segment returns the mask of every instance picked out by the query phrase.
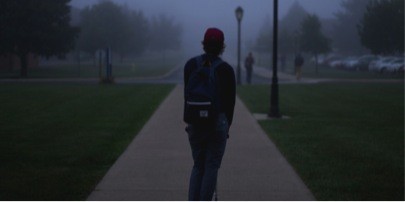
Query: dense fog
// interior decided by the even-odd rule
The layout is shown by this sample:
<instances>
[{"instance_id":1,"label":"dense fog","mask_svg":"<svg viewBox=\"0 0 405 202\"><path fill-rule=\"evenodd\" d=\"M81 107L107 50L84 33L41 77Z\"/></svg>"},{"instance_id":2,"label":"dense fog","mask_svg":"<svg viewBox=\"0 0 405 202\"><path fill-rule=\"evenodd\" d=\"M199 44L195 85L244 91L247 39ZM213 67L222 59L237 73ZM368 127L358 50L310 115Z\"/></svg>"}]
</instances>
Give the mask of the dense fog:
<instances>
[{"instance_id":1,"label":"dense fog","mask_svg":"<svg viewBox=\"0 0 405 202\"><path fill-rule=\"evenodd\" d=\"M34 57L31 64L38 64L37 56L49 58L55 56L62 60L68 53L68 59L78 63L92 61L94 67L97 58L102 58L101 52L109 47L114 58L122 63L143 56L153 57L158 54L165 60L167 55L176 54L181 58L194 56L203 52L201 42L206 30L211 27L216 27L224 31L226 48L223 56L229 61L236 61L239 24L235 14L236 8L243 8L243 16L241 20L241 57L246 57L249 52L253 52L261 61L260 65L269 66L272 58L273 34L273 0L69 0L51 1L19 0L25 4L18 1L4 0L0 7L0 25L4 28L0 35L0 53L10 55L3 58L3 66L10 71L17 66L12 57L18 57L22 64L22 75L26 75L29 53ZM282 64L292 61L295 56L300 53L318 69L318 64L339 69L373 71L403 72L404 34L404 0L278 0L278 43L277 56ZM390 68L385 65L372 66L370 62L385 60L394 65Z\"/></svg>"},{"instance_id":2,"label":"dense fog","mask_svg":"<svg viewBox=\"0 0 405 202\"><path fill-rule=\"evenodd\" d=\"M244 14L242 22L242 49L248 51L250 44L254 43L266 21L272 22L273 14L273 1L269 0L223 0L219 1L215 0L114 0L115 3L125 6L138 11L142 11L145 16L149 18L163 14L172 18L177 22L181 24L183 29L182 38L182 46L185 51L186 55L193 55L201 52L201 48L200 41L201 41L205 30L209 27L217 27L223 30L226 38L225 41L227 48L224 54L234 53L237 40L237 23L235 15L235 9L240 5L244 10ZM308 13L312 13L317 15L323 19L333 18L335 13L341 9L341 0L299 0L298 2ZM293 5L296 0L283 0L279 2L279 18L282 19L286 14L289 8ZM100 0L73 0L70 4L74 7L81 8L98 3Z\"/></svg>"}]
</instances>

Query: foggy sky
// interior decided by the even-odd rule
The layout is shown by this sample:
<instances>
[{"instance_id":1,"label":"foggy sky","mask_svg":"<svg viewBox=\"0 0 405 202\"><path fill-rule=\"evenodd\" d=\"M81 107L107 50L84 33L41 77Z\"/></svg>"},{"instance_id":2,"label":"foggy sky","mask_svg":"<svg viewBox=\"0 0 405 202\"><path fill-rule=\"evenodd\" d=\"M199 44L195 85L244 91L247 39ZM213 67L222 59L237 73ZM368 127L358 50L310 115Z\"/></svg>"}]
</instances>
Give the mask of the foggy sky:
<instances>
[{"instance_id":1,"label":"foggy sky","mask_svg":"<svg viewBox=\"0 0 405 202\"><path fill-rule=\"evenodd\" d=\"M227 48L224 53L233 54L237 40L237 23L234 11L240 5L244 10L244 16L242 22L242 46L245 47L248 42L254 43L259 31L263 25L266 18L272 21L273 13L273 0L113 0L119 4L125 4L133 9L143 11L144 15L148 17L164 14L175 19L175 21L183 25L183 48L186 49L190 56L201 53L201 40L206 29L210 27L217 27L224 31ZM333 18L335 13L341 9L340 4L341 0L284 0L279 0L279 18L281 19L286 13L289 7L296 1L297 1L310 13L314 13L323 18ZM71 5L81 8L98 2L100 0L72 0ZM241 55L245 55L250 50L244 50Z\"/></svg>"}]
</instances>

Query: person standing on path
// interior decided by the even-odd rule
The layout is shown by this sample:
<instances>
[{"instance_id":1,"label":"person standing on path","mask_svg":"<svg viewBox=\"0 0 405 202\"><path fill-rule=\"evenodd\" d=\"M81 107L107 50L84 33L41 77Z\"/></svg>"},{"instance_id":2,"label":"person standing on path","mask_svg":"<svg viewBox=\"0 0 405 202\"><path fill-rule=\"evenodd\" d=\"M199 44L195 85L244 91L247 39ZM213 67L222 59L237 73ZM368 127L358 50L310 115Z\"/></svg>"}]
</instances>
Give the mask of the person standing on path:
<instances>
[{"instance_id":1,"label":"person standing on path","mask_svg":"<svg viewBox=\"0 0 405 202\"><path fill-rule=\"evenodd\" d=\"M304 63L304 59L300 53L299 52L296 56L294 61L295 65L295 72L297 80L300 80L301 76L301 70L302 66Z\"/></svg>"},{"instance_id":2,"label":"person standing on path","mask_svg":"<svg viewBox=\"0 0 405 202\"><path fill-rule=\"evenodd\" d=\"M246 79L247 83L250 84L251 84L251 80L253 69L253 65L255 61L254 60L252 53L250 52L248 56L245 60L245 67L247 72Z\"/></svg>"},{"instance_id":3,"label":"person standing on path","mask_svg":"<svg viewBox=\"0 0 405 202\"><path fill-rule=\"evenodd\" d=\"M216 28L210 28L206 30L202 43L205 54L189 59L185 65L184 70L184 96L185 100L184 105L184 119L187 124L186 130L188 134L189 142L191 147L194 164L191 172L188 196L188 200L203 200L207 201L212 200L216 186L218 173L225 150L227 140L229 137L229 129L232 123L235 103L236 93L235 75L233 69L228 63L221 60L220 56L224 50L224 35L222 31ZM208 92L213 92L212 101L214 110L202 110L205 104L211 104L211 102L205 102L189 101L193 96L191 92L196 79L206 78L209 85L213 88ZM190 113L198 106L197 119L192 119ZM213 121L204 121L203 118L208 118ZM200 90L202 88L195 88Z\"/></svg>"}]
</instances>

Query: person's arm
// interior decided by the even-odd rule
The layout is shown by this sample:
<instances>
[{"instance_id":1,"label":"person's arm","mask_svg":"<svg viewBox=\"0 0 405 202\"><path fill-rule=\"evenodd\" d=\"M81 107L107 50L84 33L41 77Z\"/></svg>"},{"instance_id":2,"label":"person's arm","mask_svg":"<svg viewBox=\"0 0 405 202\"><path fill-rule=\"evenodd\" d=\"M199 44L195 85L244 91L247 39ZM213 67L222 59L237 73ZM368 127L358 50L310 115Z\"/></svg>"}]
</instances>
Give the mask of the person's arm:
<instances>
[{"instance_id":1,"label":"person's arm","mask_svg":"<svg viewBox=\"0 0 405 202\"><path fill-rule=\"evenodd\" d=\"M235 74L233 69L229 64L225 63L219 70L218 75L219 73L219 89L221 104L221 108L225 114L228 120L229 124L229 126L232 124L233 120L234 109L236 96L236 89Z\"/></svg>"},{"instance_id":2,"label":"person's arm","mask_svg":"<svg viewBox=\"0 0 405 202\"><path fill-rule=\"evenodd\" d=\"M184 87L185 89L187 85L189 80L190 75L194 68L192 67L194 67L196 62L194 58L186 62L185 66L184 67L183 73L184 77L183 80L184 78Z\"/></svg>"},{"instance_id":3,"label":"person's arm","mask_svg":"<svg viewBox=\"0 0 405 202\"><path fill-rule=\"evenodd\" d=\"M184 67L183 71L184 87L184 92L183 90L184 94L184 110L185 112L186 103L186 99L185 95L186 89L189 79L191 73L193 69L193 65L195 62L193 64L193 59L189 59L191 60L187 61Z\"/></svg>"}]
</instances>

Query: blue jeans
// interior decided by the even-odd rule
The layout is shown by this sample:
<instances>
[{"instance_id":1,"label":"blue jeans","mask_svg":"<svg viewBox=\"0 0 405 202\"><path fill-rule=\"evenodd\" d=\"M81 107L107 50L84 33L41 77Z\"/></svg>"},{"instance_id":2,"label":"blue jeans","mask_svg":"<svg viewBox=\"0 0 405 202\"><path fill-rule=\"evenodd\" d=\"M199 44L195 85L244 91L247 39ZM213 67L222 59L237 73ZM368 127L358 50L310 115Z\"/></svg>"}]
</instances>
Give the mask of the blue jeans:
<instances>
[{"instance_id":1,"label":"blue jeans","mask_svg":"<svg viewBox=\"0 0 405 202\"><path fill-rule=\"evenodd\" d=\"M197 201L199 200L208 201L212 200L213 194L215 190L217 181L218 170L220 167L223 155L224 155L228 134L226 129L226 132L219 132L214 129L199 128L190 125L185 129L188 133L190 145L192 150L192 156L194 161L194 165L192 171L190 179L189 192L189 201Z\"/></svg>"}]
</instances>

